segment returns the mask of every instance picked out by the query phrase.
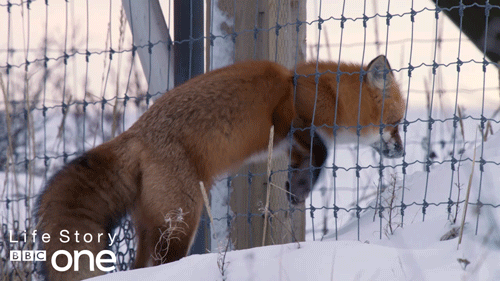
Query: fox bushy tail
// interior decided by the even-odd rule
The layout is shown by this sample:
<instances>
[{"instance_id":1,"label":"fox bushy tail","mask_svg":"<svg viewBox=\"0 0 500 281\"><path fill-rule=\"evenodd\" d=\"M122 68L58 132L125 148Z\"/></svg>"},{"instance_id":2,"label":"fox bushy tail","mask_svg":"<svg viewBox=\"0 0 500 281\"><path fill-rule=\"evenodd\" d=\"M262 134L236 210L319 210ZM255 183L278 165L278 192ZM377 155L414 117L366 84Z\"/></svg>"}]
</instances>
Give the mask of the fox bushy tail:
<instances>
[{"instance_id":1,"label":"fox bushy tail","mask_svg":"<svg viewBox=\"0 0 500 281\"><path fill-rule=\"evenodd\" d=\"M38 199L37 205L38 235L40 247L46 251L46 261L41 264L41 271L46 280L79 280L103 274L102 270L96 265L96 258L100 252L109 248L111 240L109 235L129 209L133 206L140 185L140 173L138 167L127 167L129 162L120 158L120 153L114 149L113 142L122 141L123 137L117 139L88 151L68 164L60 171L52 177ZM110 259L105 254L101 259ZM57 257L53 257L57 252Z\"/></svg>"}]
</instances>

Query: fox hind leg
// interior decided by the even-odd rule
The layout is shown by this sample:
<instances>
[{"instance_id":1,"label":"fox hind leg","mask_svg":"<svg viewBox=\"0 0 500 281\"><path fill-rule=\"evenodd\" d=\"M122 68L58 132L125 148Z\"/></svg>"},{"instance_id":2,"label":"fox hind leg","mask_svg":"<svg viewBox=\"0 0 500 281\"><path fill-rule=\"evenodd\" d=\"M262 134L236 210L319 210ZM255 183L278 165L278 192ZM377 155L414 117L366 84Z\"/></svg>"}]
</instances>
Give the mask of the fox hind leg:
<instances>
[{"instance_id":1,"label":"fox hind leg","mask_svg":"<svg viewBox=\"0 0 500 281\"><path fill-rule=\"evenodd\" d=\"M178 260L187 255L197 229L203 207L202 197L199 190L199 182L195 173L190 171L190 167L181 167L167 171L155 165L144 170L143 179L143 189L133 215L138 239L137 253L134 267L138 268L166 263ZM182 176L175 172L182 171Z\"/></svg>"}]
</instances>

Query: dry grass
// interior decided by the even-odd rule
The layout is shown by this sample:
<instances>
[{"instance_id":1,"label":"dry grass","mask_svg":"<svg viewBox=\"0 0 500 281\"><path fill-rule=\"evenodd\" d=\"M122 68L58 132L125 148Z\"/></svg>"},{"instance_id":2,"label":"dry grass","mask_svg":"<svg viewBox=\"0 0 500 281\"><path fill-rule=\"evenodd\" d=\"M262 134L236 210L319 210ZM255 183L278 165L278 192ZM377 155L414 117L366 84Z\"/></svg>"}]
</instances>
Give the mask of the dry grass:
<instances>
[{"instance_id":1,"label":"dry grass","mask_svg":"<svg viewBox=\"0 0 500 281\"><path fill-rule=\"evenodd\" d=\"M224 243L223 241L218 241L218 249L217 264L223 280L226 280L227 277L226 274L227 267L230 263L226 261L226 257L227 253L229 250L230 243L229 239L225 239Z\"/></svg>"},{"instance_id":2,"label":"dry grass","mask_svg":"<svg viewBox=\"0 0 500 281\"><path fill-rule=\"evenodd\" d=\"M166 256L168 252L170 241L175 240L180 240L180 236L186 236L184 229L187 225L184 219L185 214L181 208L167 213L164 217L164 221L167 229L161 232L160 238L155 247L153 258L160 261L165 264L166 260Z\"/></svg>"},{"instance_id":3,"label":"dry grass","mask_svg":"<svg viewBox=\"0 0 500 281\"><path fill-rule=\"evenodd\" d=\"M402 222L394 222L394 219L400 215L398 206L396 207L399 196L399 192L403 189L403 186L397 186L397 175L392 173L391 177L391 181L389 187L385 191L389 196L385 200L388 210L386 221L387 221L387 225L385 227L385 236L393 235L396 229L402 227Z\"/></svg>"},{"instance_id":4,"label":"dry grass","mask_svg":"<svg viewBox=\"0 0 500 281\"><path fill-rule=\"evenodd\" d=\"M218 238L214 228L215 225L210 206L210 202L203 182L200 181L200 188L204 202L205 207L210 220L214 237L217 241L218 245L218 249L217 264L223 280L227 280L226 279L225 273L227 269L228 262L226 262L226 256L230 246L230 240L226 237L223 241Z\"/></svg>"},{"instance_id":5,"label":"dry grass","mask_svg":"<svg viewBox=\"0 0 500 281\"><path fill-rule=\"evenodd\" d=\"M464 229L466 216L468 207L469 199L472 183L472 181L474 173L474 169L476 161L476 151L477 145L474 146L473 159L471 173L469 177L469 180L467 188L466 193L462 218L460 229L459 238L457 248L458 249L461 243L463 235L463 231ZM474 143L478 142L477 141L477 133L476 135L476 139Z\"/></svg>"},{"instance_id":6,"label":"dry grass","mask_svg":"<svg viewBox=\"0 0 500 281\"><path fill-rule=\"evenodd\" d=\"M272 157L273 153L274 129L274 126L271 126L270 131L269 143L268 148L267 169L267 188L266 203L264 211L264 224L263 229L262 246L264 246L265 245L265 241L267 228L269 213L270 190L271 186L270 186L271 164Z\"/></svg>"},{"instance_id":7,"label":"dry grass","mask_svg":"<svg viewBox=\"0 0 500 281\"><path fill-rule=\"evenodd\" d=\"M16 170L15 167L11 167L11 163L14 163L14 155L11 112L9 96L4 83L2 73L0 73L0 87L4 101L8 142L7 153L6 151L7 157L5 172L4 187L2 191L2 198L7 198L10 194L5 187L9 185L9 175L12 173L14 177L14 185L15 193L19 193L19 186L17 180ZM7 258L2 258L0 266L2 280L30 280L29 274L33 271L33 262L28 261L14 262L8 262ZM25 249L28 250L33 248L33 242L31 239L17 250L21 250ZM16 218L20 212L18 203L15 206L10 208L12 212L12 217ZM10 248L8 244L5 250L6 257L10 254ZM19 246L19 243L15 244Z\"/></svg>"}]
</instances>

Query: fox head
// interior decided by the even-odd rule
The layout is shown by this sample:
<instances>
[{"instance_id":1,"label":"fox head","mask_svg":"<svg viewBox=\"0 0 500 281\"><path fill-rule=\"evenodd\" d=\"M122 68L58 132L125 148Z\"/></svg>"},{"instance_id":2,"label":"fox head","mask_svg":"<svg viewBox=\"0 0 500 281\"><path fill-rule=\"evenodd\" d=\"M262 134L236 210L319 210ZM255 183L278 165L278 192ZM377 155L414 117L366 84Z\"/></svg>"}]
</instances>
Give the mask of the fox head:
<instances>
[{"instance_id":1,"label":"fox head","mask_svg":"<svg viewBox=\"0 0 500 281\"><path fill-rule=\"evenodd\" d=\"M379 130L376 132L372 129L378 127L372 126L368 137L370 145L377 151L385 157L390 158L395 158L402 157L404 153L404 149L399 132L399 125L404 116L405 108L405 104L398 85L395 79L388 61L385 56L381 55L371 61L366 68L366 83L373 102L372 107L372 113L380 113L374 115L378 117L378 120L372 120L373 125L378 125Z\"/></svg>"},{"instance_id":2,"label":"fox head","mask_svg":"<svg viewBox=\"0 0 500 281\"><path fill-rule=\"evenodd\" d=\"M398 127L405 114L405 103L388 61L384 55L375 58L366 66L362 67L358 64L326 62L312 62L299 65L296 70L297 75L296 94L296 112L306 126L315 126L323 141L342 143L357 143L359 134L359 144L372 146L384 156L389 158L402 157L404 150L398 129Z\"/></svg>"},{"instance_id":3,"label":"fox head","mask_svg":"<svg viewBox=\"0 0 500 281\"><path fill-rule=\"evenodd\" d=\"M316 130L312 139L310 131L296 132L293 138L300 140L296 143L304 146L307 155L293 159L290 181L286 186L291 195L291 202L296 204L305 200L319 176L319 172L326 159L327 147L324 142L356 143L359 139L359 144L369 145L386 158L393 158L402 157L404 153L404 148L399 132L399 125L404 116L405 108L405 103L388 61L385 56L381 55L372 60L367 66L361 69L361 65L329 62L313 62L302 64L296 70L297 76L296 95L296 108L300 121L293 124L303 128L315 124ZM313 118L310 112L314 112ZM355 135L359 132L359 138Z\"/></svg>"}]
</instances>

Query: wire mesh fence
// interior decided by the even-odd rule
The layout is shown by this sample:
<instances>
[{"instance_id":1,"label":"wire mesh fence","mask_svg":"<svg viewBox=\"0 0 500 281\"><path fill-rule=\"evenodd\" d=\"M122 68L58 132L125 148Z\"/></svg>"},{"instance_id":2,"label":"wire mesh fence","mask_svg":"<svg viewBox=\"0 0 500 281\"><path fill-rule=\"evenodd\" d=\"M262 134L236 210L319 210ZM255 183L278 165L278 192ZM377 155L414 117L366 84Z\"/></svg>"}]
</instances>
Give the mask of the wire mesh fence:
<instances>
[{"instance_id":1,"label":"wire mesh fence","mask_svg":"<svg viewBox=\"0 0 500 281\"><path fill-rule=\"evenodd\" d=\"M278 37L293 36L279 31L290 25L297 34L302 29L307 30L307 61L322 61L367 63L378 54L384 54L391 62L392 70L405 96L407 109L399 126L405 149L403 158L386 159L358 143L353 145L331 144L316 187L306 201L305 209L290 208L271 210L276 213L292 210L306 214L306 240L341 239L366 240L367 232L374 230L378 238L392 234L407 223L437 213L446 215L452 224L459 225L462 210L468 205L474 207L475 235L487 233L491 229L481 228L481 220L491 220L500 205L500 198L495 195L497 179L490 177L500 171L500 157L493 153L500 121L499 66L491 49L498 42L491 42L497 36L500 5L497 1L476 2L460 1L451 6L422 0L393 3L389 1L307 1L307 21L300 21L298 15L290 22L275 21L270 28L259 28L259 9L239 11L235 0L231 10L224 10L218 1L207 1L204 12L211 15L206 22L206 36L191 38L187 42L204 42L207 59L204 64L206 70L215 69L231 62L227 57L235 57L236 39L248 35L257 43L261 34L274 34ZM137 54L139 48L153 49L167 44L169 48L185 41L154 42L141 46L135 45L120 2L38 1L0 1L0 92L0 179L2 183L0 202L2 224L0 244L2 279L36 280L39 268L32 262L15 263L10 260L11 250L32 250L36 248L31 234L37 227L33 216L37 195L53 174L75 157L125 131L163 93L150 91ZM251 225L253 217L261 217L263 212L236 212L230 209L229 203L234 178L243 178L248 182L266 175L247 172L224 178L218 193L212 193L212 204L220 204L213 220L229 229L235 218L242 217ZM130 220L124 219L116 231L118 239L111 249L118 254L117 270L129 270L135 257L135 235ZM471 10L480 11L484 37L469 39L464 30ZM255 18L254 28L239 30L227 24L236 22L243 12ZM168 26L173 25L173 3L164 0L161 5ZM271 178L294 170L289 167L272 171ZM446 15L456 11L460 16L456 26ZM255 59L261 51L255 46L251 53ZM348 228L355 229L353 237L346 233ZM363 213L373 217L366 223ZM280 1L269 1L280 7ZM318 77L326 73L315 72ZM273 221L271 227L281 222Z\"/></svg>"}]
</instances>

